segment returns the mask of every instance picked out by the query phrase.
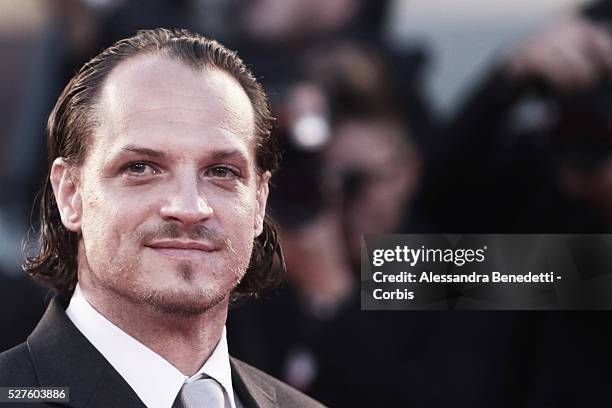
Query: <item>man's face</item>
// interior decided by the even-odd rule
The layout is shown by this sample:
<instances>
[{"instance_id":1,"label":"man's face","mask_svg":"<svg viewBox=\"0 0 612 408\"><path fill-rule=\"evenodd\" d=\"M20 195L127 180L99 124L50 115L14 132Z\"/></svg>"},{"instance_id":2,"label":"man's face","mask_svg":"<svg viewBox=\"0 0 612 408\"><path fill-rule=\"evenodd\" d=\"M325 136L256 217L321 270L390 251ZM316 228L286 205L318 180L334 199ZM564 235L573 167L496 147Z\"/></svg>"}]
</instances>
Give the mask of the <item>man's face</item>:
<instances>
[{"instance_id":1,"label":"man's face","mask_svg":"<svg viewBox=\"0 0 612 408\"><path fill-rule=\"evenodd\" d=\"M397 232L409 202L417 185L419 174L419 159L416 153L401 141L404 136L399 133L395 126L375 121L354 121L350 120L337 126L325 156L329 173L341 175L343 183L343 218L347 235L349 252L354 260L360 260L361 234L376 234Z\"/></svg>"},{"instance_id":2,"label":"man's face","mask_svg":"<svg viewBox=\"0 0 612 408\"><path fill-rule=\"evenodd\" d=\"M199 313L226 299L247 270L254 238L261 233L268 190L269 172L259 176L256 171L254 121L252 105L239 83L228 74L217 70L195 70L182 63L161 56L142 56L122 63L108 76L100 100L98 125L92 137L84 163L77 171L74 193L69 200L74 213L62 217L70 230L83 232L79 247L79 281L135 303L146 303L161 311L186 314ZM64 200L58 200L61 210Z\"/></svg>"}]
</instances>

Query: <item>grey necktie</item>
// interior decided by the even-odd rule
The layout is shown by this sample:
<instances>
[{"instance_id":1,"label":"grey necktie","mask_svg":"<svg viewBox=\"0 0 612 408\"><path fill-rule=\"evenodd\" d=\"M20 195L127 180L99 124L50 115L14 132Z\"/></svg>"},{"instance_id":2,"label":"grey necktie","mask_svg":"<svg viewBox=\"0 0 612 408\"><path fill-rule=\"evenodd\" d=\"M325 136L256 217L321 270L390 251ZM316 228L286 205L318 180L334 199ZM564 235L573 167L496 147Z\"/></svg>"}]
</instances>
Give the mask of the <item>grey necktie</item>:
<instances>
[{"instance_id":1,"label":"grey necktie","mask_svg":"<svg viewBox=\"0 0 612 408\"><path fill-rule=\"evenodd\" d=\"M214 379L202 373L201 376L191 381L184 384L181 389L173 407L192 408L225 408L225 395L222 386Z\"/></svg>"}]
</instances>

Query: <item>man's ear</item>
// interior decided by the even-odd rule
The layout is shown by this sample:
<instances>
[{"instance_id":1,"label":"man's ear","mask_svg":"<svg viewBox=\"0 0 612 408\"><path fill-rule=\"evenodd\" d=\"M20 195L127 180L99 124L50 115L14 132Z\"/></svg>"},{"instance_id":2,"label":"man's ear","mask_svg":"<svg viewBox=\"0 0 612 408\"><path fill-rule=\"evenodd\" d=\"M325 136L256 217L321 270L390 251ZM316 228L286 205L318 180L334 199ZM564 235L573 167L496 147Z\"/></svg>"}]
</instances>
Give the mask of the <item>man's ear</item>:
<instances>
[{"instance_id":1,"label":"man's ear","mask_svg":"<svg viewBox=\"0 0 612 408\"><path fill-rule=\"evenodd\" d=\"M78 183L78 179L74 173L74 169L65 162L64 158L58 158L53 161L50 176L50 180L54 193L56 202L61 218L63 224L67 230L74 232L81 232L82 203L81 194Z\"/></svg>"},{"instance_id":2,"label":"man's ear","mask_svg":"<svg viewBox=\"0 0 612 408\"><path fill-rule=\"evenodd\" d=\"M254 238L258 237L262 233L265 216L267 199L269 194L269 182L271 174L268 170L258 177L256 197L256 210L254 224Z\"/></svg>"}]
</instances>

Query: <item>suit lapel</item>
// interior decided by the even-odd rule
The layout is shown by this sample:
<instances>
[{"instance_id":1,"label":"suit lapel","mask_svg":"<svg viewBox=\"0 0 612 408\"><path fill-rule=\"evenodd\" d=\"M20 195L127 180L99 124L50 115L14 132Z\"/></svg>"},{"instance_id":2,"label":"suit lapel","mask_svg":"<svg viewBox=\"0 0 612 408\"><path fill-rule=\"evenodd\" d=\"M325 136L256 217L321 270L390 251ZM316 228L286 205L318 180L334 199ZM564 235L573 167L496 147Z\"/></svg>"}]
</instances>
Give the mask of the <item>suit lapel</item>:
<instances>
[{"instance_id":1,"label":"suit lapel","mask_svg":"<svg viewBox=\"0 0 612 408\"><path fill-rule=\"evenodd\" d=\"M245 408L269 408L278 407L275 388L264 379L255 375L249 371L238 361L231 357L230 358L232 373L232 381L234 389Z\"/></svg>"},{"instance_id":2,"label":"suit lapel","mask_svg":"<svg viewBox=\"0 0 612 408\"><path fill-rule=\"evenodd\" d=\"M144 404L133 390L115 370L108 364L97 386L87 407L90 408L115 408L131 407L146 408Z\"/></svg>"},{"instance_id":3,"label":"suit lapel","mask_svg":"<svg viewBox=\"0 0 612 408\"><path fill-rule=\"evenodd\" d=\"M135 407L146 408L136 394L110 364L80 332L72 323L65 313L66 300L57 295L52 300L45 314L33 332L28 338L27 343L38 378L41 386L69 387L70 407Z\"/></svg>"}]
</instances>

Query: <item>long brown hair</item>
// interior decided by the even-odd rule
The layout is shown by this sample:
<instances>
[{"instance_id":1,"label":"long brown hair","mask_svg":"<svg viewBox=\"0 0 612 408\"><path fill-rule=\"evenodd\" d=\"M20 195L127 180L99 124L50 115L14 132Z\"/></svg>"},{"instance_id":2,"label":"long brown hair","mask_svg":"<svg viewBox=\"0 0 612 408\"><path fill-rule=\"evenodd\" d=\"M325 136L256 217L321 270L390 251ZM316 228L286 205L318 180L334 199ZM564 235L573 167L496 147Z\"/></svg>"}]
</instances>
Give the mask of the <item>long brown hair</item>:
<instances>
[{"instance_id":1,"label":"long brown hair","mask_svg":"<svg viewBox=\"0 0 612 408\"><path fill-rule=\"evenodd\" d=\"M258 172L275 171L279 165L280 153L271 132L273 123L268 101L263 89L251 72L237 55L217 42L186 30L155 29L140 31L132 37L121 40L105 50L84 65L65 87L50 115L47 126L48 160L49 173L39 194L40 230L36 237L27 241L24 249L25 255L24 270L62 293L67 294L74 290L77 280L77 247L79 236L63 227L49 178L52 162L60 156L70 165L78 166L82 164L88 147L88 139L96 125L94 112L104 83L111 71L122 62L139 55L152 54L164 55L199 69L209 68L218 69L228 73L238 81L250 99L254 111L257 146L256 159ZM249 267L244 277L232 294L232 301L259 294L264 290L277 284L284 270L284 262L276 227L266 215L262 234L255 240ZM29 250L39 248L35 255L29 255Z\"/></svg>"}]
</instances>

